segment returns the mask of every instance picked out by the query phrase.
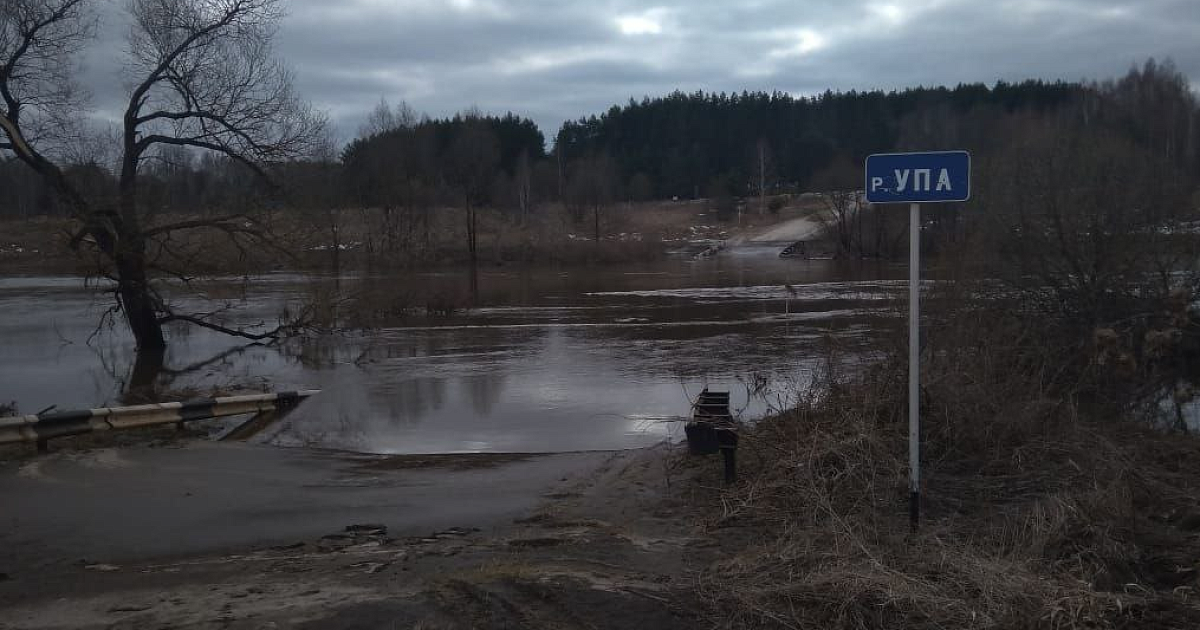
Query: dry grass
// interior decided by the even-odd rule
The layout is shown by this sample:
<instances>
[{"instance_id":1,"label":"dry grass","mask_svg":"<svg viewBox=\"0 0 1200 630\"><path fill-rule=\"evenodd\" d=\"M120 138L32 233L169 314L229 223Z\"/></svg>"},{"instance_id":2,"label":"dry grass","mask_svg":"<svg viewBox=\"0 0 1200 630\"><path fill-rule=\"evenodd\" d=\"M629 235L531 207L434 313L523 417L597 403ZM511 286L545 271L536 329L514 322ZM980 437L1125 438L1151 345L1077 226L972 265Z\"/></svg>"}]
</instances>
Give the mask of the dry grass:
<instances>
[{"instance_id":1,"label":"dry grass","mask_svg":"<svg viewBox=\"0 0 1200 630\"><path fill-rule=\"evenodd\" d=\"M723 628L1200 628L1200 439L1160 433L1142 424L1103 414L1068 392L1079 392L1044 350L1051 347L1006 326L1002 319L977 316L940 330L923 360L923 524L918 534L908 532L906 373L900 346L868 370L849 375L830 369L819 392L792 411L761 423L743 437L743 483L722 495L723 513L711 523L715 532L743 529L753 541L703 574L698 587Z\"/></svg>"}]
</instances>

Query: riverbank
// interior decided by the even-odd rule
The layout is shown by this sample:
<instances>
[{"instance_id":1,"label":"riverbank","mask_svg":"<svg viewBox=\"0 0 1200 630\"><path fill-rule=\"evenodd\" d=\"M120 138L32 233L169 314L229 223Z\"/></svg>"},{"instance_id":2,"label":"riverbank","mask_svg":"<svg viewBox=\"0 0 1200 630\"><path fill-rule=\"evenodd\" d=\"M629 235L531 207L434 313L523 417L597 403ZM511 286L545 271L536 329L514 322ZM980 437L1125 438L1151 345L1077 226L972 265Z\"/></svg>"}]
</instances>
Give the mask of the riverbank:
<instances>
[{"instance_id":1,"label":"riverbank","mask_svg":"<svg viewBox=\"0 0 1200 630\"><path fill-rule=\"evenodd\" d=\"M377 457L192 443L176 449L117 449L65 453L4 469L0 489L6 508L0 628L121 628L406 627L455 629L512 627L689 628L696 622L692 575L715 558L718 540L702 528L697 499L717 483L718 467L675 457L667 446L621 452L520 456Z\"/></svg>"},{"instance_id":2,"label":"riverbank","mask_svg":"<svg viewBox=\"0 0 1200 630\"><path fill-rule=\"evenodd\" d=\"M1181 629L1200 627L1200 438L1161 419L1126 393L1114 407L1096 403L1097 394L1077 378L1061 389L1047 386L1047 367L1065 372L1065 362L1045 364L1025 346L988 343L1003 329L980 328L978 321L951 320L985 343L944 345L952 330L949 323L930 335L931 351L922 363L920 526L910 529L906 359L901 351L866 366L843 370L832 359L811 396L743 433L740 445L741 481L722 495L723 519L747 526L753 544L723 548L720 560L706 569L697 584L707 611L729 628L977 629Z\"/></svg>"},{"instance_id":3,"label":"riverbank","mask_svg":"<svg viewBox=\"0 0 1200 630\"><path fill-rule=\"evenodd\" d=\"M739 483L723 486L719 459L687 456L679 445L600 453L409 456L380 456L183 441L166 447L73 448L0 466L0 495L6 507L4 536L0 536L0 628L427 628L694 628L698 623L730 628L1139 628L1179 630L1200 624L1200 439L1166 435L1131 424L1072 421L1053 415L1014 418L977 427L994 438L972 450L932 417L921 530L908 531L904 425L892 420L887 388L870 401L843 391L764 421L742 433Z\"/></svg>"},{"instance_id":4,"label":"riverbank","mask_svg":"<svg viewBox=\"0 0 1200 630\"><path fill-rule=\"evenodd\" d=\"M239 219L255 231L270 234L276 247L238 246L223 230L193 230L172 234L171 263L188 260L187 274L259 273L282 267L323 271L336 265L342 270L406 268L427 269L462 265L468 262L464 212L458 208L439 208L407 216L398 209L389 214L377 209L342 209L320 213L278 212ZM655 259L671 251L701 251L710 243L751 236L824 210L820 198L813 195L781 197L779 211L768 214L748 211L739 221L720 221L707 200L615 203L601 211L600 240L596 242L591 214L579 216L558 204L546 204L523 222L491 209L479 210L478 254L481 265L534 264L563 265L625 263ZM0 273L86 273L96 268L95 262L69 248L74 222L64 218L34 217L0 222ZM206 219L202 216L162 216L160 223Z\"/></svg>"}]
</instances>

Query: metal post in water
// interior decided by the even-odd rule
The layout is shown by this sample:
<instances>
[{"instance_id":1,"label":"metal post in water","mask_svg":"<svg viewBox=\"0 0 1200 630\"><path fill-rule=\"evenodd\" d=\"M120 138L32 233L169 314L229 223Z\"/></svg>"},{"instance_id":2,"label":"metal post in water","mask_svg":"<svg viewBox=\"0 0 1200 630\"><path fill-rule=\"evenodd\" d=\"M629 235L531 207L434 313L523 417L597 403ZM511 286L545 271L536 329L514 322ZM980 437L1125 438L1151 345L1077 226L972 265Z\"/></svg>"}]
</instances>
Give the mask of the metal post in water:
<instances>
[{"instance_id":1,"label":"metal post in water","mask_svg":"<svg viewBox=\"0 0 1200 630\"><path fill-rule=\"evenodd\" d=\"M919 396L919 304L920 282L920 204L914 202L910 205L909 316L909 388L908 399L910 466L910 515L912 531L917 532L919 521L920 499L920 458L919 453L920 439Z\"/></svg>"}]
</instances>

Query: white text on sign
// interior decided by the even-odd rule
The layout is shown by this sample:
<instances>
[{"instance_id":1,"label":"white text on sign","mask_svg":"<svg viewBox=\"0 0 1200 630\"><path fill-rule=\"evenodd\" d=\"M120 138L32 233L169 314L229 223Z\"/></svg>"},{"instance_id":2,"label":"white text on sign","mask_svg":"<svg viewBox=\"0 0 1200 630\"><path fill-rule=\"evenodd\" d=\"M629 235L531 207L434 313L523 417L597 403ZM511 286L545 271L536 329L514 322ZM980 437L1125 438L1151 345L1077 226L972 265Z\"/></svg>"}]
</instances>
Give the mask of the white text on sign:
<instances>
[{"instance_id":1,"label":"white text on sign","mask_svg":"<svg viewBox=\"0 0 1200 630\"><path fill-rule=\"evenodd\" d=\"M970 155L963 151L946 151L942 152L879 154L868 156L865 162L865 189L867 201L873 203L914 203L959 202L968 200L970 196Z\"/></svg>"},{"instance_id":2,"label":"white text on sign","mask_svg":"<svg viewBox=\"0 0 1200 630\"><path fill-rule=\"evenodd\" d=\"M895 192L921 192L925 191L946 192L953 192L953 187L948 169L939 169L936 185L932 185L932 169L921 168L908 170L894 170L894 177L897 184ZM871 191L887 190L884 186L884 177L872 177L871 184ZM911 182L912 188L907 188Z\"/></svg>"}]
</instances>

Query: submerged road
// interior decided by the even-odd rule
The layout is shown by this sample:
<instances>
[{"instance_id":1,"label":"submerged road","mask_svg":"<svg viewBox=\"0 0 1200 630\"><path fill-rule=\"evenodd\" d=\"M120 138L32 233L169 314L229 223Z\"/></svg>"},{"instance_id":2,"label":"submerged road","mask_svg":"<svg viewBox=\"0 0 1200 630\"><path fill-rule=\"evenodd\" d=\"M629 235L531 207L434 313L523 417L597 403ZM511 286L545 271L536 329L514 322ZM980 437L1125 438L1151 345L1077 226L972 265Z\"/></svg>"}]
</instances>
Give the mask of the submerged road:
<instances>
[{"instance_id":1,"label":"submerged road","mask_svg":"<svg viewBox=\"0 0 1200 630\"><path fill-rule=\"evenodd\" d=\"M0 571L14 576L26 570L78 562L109 563L291 543L340 532L350 524L377 523L387 526L391 537L417 536L457 526L493 532L535 508L549 490L562 480L594 470L614 454L605 452L527 455L378 456L326 451L198 441L175 447L140 447L58 452L0 466Z\"/></svg>"}]
</instances>

